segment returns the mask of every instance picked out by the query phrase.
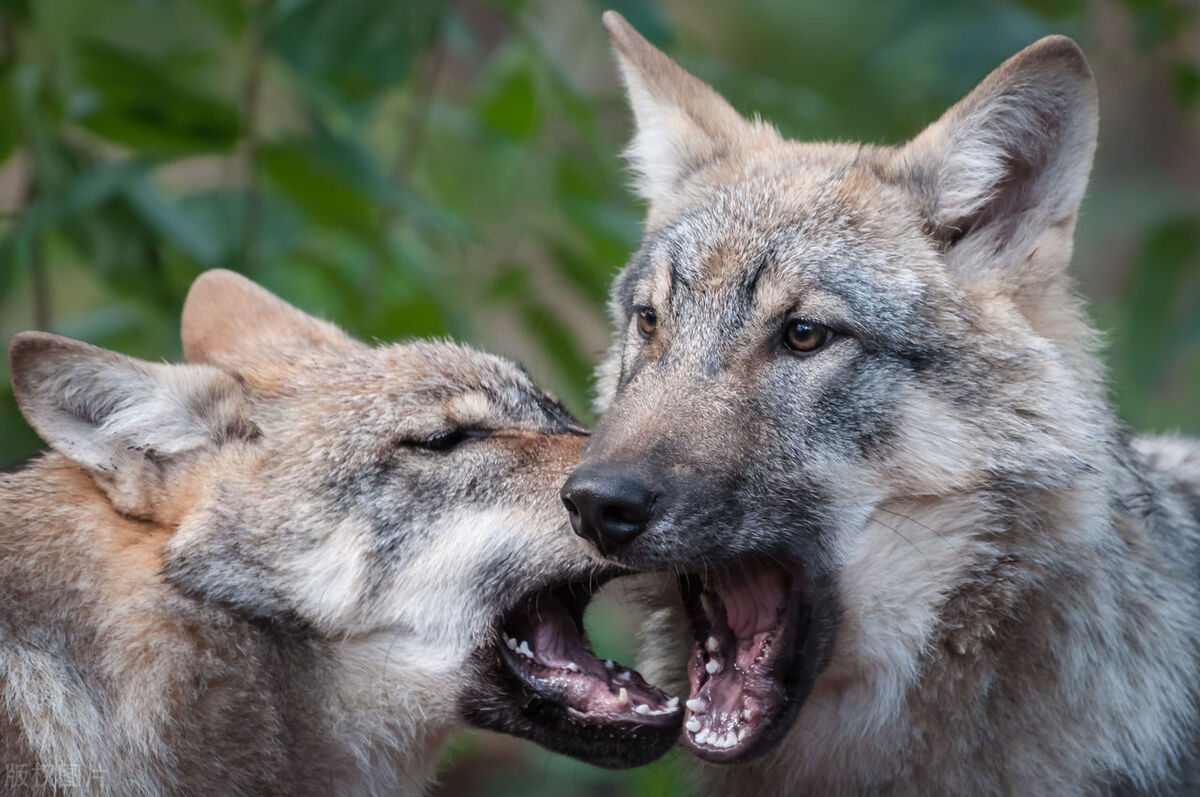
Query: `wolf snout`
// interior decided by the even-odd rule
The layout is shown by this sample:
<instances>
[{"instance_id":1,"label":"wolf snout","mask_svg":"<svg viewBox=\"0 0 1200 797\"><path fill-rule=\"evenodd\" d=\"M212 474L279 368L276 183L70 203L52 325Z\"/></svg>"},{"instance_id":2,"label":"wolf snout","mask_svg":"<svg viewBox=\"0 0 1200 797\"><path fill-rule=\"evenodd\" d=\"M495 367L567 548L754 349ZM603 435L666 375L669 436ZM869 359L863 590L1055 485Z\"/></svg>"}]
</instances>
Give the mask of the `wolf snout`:
<instances>
[{"instance_id":1,"label":"wolf snout","mask_svg":"<svg viewBox=\"0 0 1200 797\"><path fill-rule=\"evenodd\" d=\"M594 544L602 554L609 555L628 545L647 528L660 492L642 477L627 469L615 466L598 464L578 467L562 488L560 495L569 515L575 533Z\"/></svg>"}]
</instances>

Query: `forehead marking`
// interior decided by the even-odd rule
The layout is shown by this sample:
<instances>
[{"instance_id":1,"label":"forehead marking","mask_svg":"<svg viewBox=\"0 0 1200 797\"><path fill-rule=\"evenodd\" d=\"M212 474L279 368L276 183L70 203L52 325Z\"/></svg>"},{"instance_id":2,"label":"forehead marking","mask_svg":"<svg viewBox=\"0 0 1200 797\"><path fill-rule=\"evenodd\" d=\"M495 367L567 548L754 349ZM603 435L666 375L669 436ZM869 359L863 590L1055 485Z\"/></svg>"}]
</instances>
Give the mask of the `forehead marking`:
<instances>
[{"instance_id":1,"label":"forehead marking","mask_svg":"<svg viewBox=\"0 0 1200 797\"><path fill-rule=\"evenodd\" d=\"M461 424L479 423L487 419L491 414L491 403L489 399L482 391L471 391L456 395L448 401L447 408L448 414Z\"/></svg>"}]
</instances>

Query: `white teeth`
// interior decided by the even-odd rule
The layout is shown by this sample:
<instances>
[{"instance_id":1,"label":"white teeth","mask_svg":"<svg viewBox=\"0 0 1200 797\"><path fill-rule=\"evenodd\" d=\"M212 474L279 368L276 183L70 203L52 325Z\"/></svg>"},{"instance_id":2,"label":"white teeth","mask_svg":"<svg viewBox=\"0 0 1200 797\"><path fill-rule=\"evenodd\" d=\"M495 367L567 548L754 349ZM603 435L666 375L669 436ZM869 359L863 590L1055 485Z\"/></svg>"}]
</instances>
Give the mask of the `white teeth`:
<instances>
[{"instance_id":1,"label":"white teeth","mask_svg":"<svg viewBox=\"0 0 1200 797\"><path fill-rule=\"evenodd\" d=\"M627 689L621 688L618 693L618 700L622 703L629 703L629 697Z\"/></svg>"},{"instance_id":2,"label":"white teeth","mask_svg":"<svg viewBox=\"0 0 1200 797\"><path fill-rule=\"evenodd\" d=\"M692 733L698 732L702 726L700 720L694 717L686 721L685 726L686 730Z\"/></svg>"},{"instance_id":3,"label":"white teeth","mask_svg":"<svg viewBox=\"0 0 1200 797\"><path fill-rule=\"evenodd\" d=\"M695 736L695 742L698 744L704 744L708 741L709 735L708 729L701 729Z\"/></svg>"},{"instance_id":4,"label":"white teeth","mask_svg":"<svg viewBox=\"0 0 1200 797\"><path fill-rule=\"evenodd\" d=\"M676 696L669 699L666 705L670 708L674 709L678 707L680 702L679 697Z\"/></svg>"},{"instance_id":5,"label":"white teeth","mask_svg":"<svg viewBox=\"0 0 1200 797\"><path fill-rule=\"evenodd\" d=\"M614 662L611 660L605 660L604 665L607 669L611 670L614 666Z\"/></svg>"},{"instance_id":6,"label":"white teeth","mask_svg":"<svg viewBox=\"0 0 1200 797\"><path fill-rule=\"evenodd\" d=\"M623 681L630 681L630 673L627 669L616 674L616 679Z\"/></svg>"},{"instance_id":7,"label":"white teeth","mask_svg":"<svg viewBox=\"0 0 1200 797\"><path fill-rule=\"evenodd\" d=\"M533 658L532 652L527 642L525 641L521 641L515 651L528 658Z\"/></svg>"},{"instance_id":8,"label":"white teeth","mask_svg":"<svg viewBox=\"0 0 1200 797\"><path fill-rule=\"evenodd\" d=\"M508 648L515 651L517 648L517 641L513 638L505 635L505 643Z\"/></svg>"},{"instance_id":9,"label":"white teeth","mask_svg":"<svg viewBox=\"0 0 1200 797\"><path fill-rule=\"evenodd\" d=\"M633 709L637 714L647 715L651 713L651 710L648 705L642 704L638 704Z\"/></svg>"},{"instance_id":10,"label":"white teeth","mask_svg":"<svg viewBox=\"0 0 1200 797\"><path fill-rule=\"evenodd\" d=\"M703 702L701 700L692 698L686 701L685 705L690 711L698 712L702 710L704 706Z\"/></svg>"},{"instance_id":11,"label":"white teeth","mask_svg":"<svg viewBox=\"0 0 1200 797\"><path fill-rule=\"evenodd\" d=\"M737 736L734 731L729 731L726 735L724 739L724 747L728 748L736 746L738 740Z\"/></svg>"},{"instance_id":12,"label":"white teeth","mask_svg":"<svg viewBox=\"0 0 1200 797\"><path fill-rule=\"evenodd\" d=\"M748 721L751 719L751 710L748 706L742 710L741 714L742 718Z\"/></svg>"},{"instance_id":13,"label":"white teeth","mask_svg":"<svg viewBox=\"0 0 1200 797\"><path fill-rule=\"evenodd\" d=\"M720 648L720 641L714 636L710 636L706 641L706 649L711 653L717 652Z\"/></svg>"},{"instance_id":14,"label":"white teeth","mask_svg":"<svg viewBox=\"0 0 1200 797\"><path fill-rule=\"evenodd\" d=\"M573 662L569 662L563 667L567 670L573 672L580 672L580 667Z\"/></svg>"},{"instance_id":15,"label":"white teeth","mask_svg":"<svg viewBox=\"0 0 1200 797\"><path fill-rule=\"evenodd\" d=\"M711 660L706 663L705 668L706 672L710 674L715 674L722 668L719 662L715 660Z\"/></svg>"},{"instance_id":16,"label":"white teeth","mask_svg":"<svg viewBox=\"0 0 1200 797\"><path fill-rule=\"evenodd\" d=\"M737 735L737 739L740 743L746 737L747 733L747 729L744 727L740 729Z\"/></svg>"}]
</instances>

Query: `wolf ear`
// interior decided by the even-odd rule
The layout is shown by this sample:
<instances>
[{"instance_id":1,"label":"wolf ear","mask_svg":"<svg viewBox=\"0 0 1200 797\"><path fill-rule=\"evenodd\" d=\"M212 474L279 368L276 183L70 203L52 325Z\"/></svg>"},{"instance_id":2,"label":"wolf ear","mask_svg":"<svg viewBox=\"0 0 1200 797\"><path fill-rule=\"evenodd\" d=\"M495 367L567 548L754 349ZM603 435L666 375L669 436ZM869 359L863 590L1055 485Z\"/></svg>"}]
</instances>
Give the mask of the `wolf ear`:
<instances>
[{"instance_id":1,"label":"wolf ear","mask_svg":"<svg viewBox=\"0 0 1200 797\"><path fill-rule=\"evenodd\" d=\"M946 252L947 262L970 278L981 278L999 268L1008 273L996 275L1018 290L1062 279L1071 250L1071 236L1092 161L1097 136L1098 100L1093 76L1079 47L1066 36L1048 36L1025 48L997 68L975 89L900 151L900 172L921 198L932 234Z\"/></svg>"},{"instance_id":2,"label":"wolf ear","mask_svg":"<svg viewBox=\"0 0 1200 797\"><path fill-rule=\"evenodd\" d=\"M15 397L26 420L51 447L94 473L120 510L142 515L169 475L170 467L186 454L215 446L230 438L253 438L258 430L247 418L245 389L233 376L211 367L150 363L56 335L30 331L15 336L9 350Z\"/></svg>"},{"instance_id":3,"label":"wolf ear","mask_svg":"<svg viewBox=\"0 0 1200 797\"><path fill-rule=\"evenodd\" d=\"M626 156L636 176L636 187L640 194L653 205L662 203L674 195L684 178L725 156L737 140L751 134L777 135L765 124L748 122L708 85L693 76L636 32L620 14L609 9L601 17L611 39L634 117L636 132L626 152Z\"/></svg>"},{"instance_id":4,"label":"wolf ear","mask_svg":"<svg viewBox=\"0 0 1200 797\"><path fill-rule=\"evenodd\" d=\"M212 364L225 367L252 361L259 350L273 346L309 345L315 347L346 345L361 345L335 325L304 313L248 279L232 271L217 269L202 273L193 283L184 304L181 322L181 333L185 358L191 362Z\"/></svg>"}]
</instances>

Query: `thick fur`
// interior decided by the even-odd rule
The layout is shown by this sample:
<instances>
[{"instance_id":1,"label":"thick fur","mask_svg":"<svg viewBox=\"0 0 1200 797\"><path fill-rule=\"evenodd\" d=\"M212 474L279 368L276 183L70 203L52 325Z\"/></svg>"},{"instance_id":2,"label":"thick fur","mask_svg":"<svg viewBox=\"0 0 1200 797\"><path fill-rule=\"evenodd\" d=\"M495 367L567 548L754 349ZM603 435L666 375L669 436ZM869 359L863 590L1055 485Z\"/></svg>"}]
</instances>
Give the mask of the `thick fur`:
<instances>
[{"instance_id":1,"label":"thick fur","mask_svg":"<svg viewBox=\"0 0 1200 797\"><path fill-rule=\"evenodd\" d=\"M368 347L229 272L210 272L197 280L184 310L183 338L190 365L151 364L52 335L26 332L11 345L14 381L22 412L55 450L0 481L0 791L6 794L413 794L427 781L443 739L460 724L459 696L475 682L476 651L493 643L497 615L527 589L546 580L587 575L594 561L565 524L556 490L582 450L582 432L515 364L451 344L421 343ZM458 447L429 451L421 442L447 429L472 430Z\"/></svg>"},{"instance_id":2,"label":"thick fur","mask_svg":"<svg viewBox=\"0 0 1200 797\"><path fill-rule=\"evenodd\" d=\"M743 765L703 765L703 779L713 794L1008 794L1194 794L1200 787L1197 693L1200 670L1200 446L1194 439L1130 437L1111 412L1092 334L1067 274L1074 223L1095 148L1097 101L1092 75L1076 44L1063 37L1045 38L1014 56L913 141L898 147L788 142L762 121L749 122L610 12L606 15L638 129L627 156L649 208L644 242L613 286L610 305L617 338L599 371L597 409L605 412L582 460L637 468L668 485L648 529L615 558L644 570L694 571L756 555L801 560L833 581L839 619L831 656L785 740L767 756ZM672 578L646 577L653 614L646 632L644 673L683 692L688 638ZM827 348L803 357L781 345L783 329L795 317L827 324L837 333ZM658 314L652 335L638 332L638 310L649 306Z\"/></svg>"}]
</instances>

